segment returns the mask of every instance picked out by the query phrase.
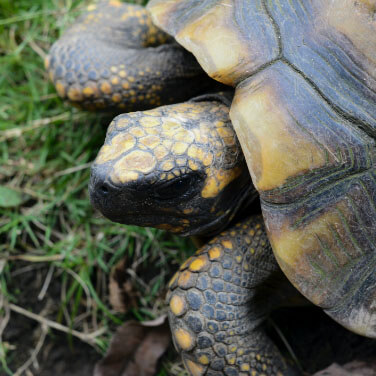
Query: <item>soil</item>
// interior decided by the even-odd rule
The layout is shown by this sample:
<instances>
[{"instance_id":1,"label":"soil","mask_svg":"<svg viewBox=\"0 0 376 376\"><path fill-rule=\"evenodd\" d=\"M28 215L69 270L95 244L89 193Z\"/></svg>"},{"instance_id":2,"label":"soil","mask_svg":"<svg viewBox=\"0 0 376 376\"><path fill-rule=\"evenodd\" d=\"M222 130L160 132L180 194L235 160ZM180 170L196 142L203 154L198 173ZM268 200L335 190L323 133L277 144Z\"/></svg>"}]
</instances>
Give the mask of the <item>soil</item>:
<instances>
[{"instance_id":1,"label":"soil","mask_svg":"<svg viewBox=\"0 0 376 376\"><path fill-rule=\"evenodd\" d=\"M268 325L269 332L286 356L292 358L291 353L283 342L288 343L307 375L327 367L333 363L344 364L353 360L376 359L376 341L365 338L351 333L334 322L318 308L312 307L282 309L274 313ZM28 375L49 376L92 376L95 364L102 356L91 346L56 330L49 330L42 347L36 359L30 367ZM25 271L12 278L12 284L8 290L13 292L18 291L17 298L17 305L35 313L55 321L61 299L61 278L53 278L45 296L42 300L38 300L38 295L48 271L47 267L40 264L35 268ZM12 311L10 319L3 335L3 341L12 348L7 357L9 368L14 372L27 361L40 340L42 331L40 323ZM0 376L7 375L4 371L0 370Z\"/></svg>"},{"instance_id":2,"label":"soil","mask_svg":"<svg viewBox=\"0 0 376 376\"><path fill-rule=\"evenodd\" d=\"M38 356L29 369L29 375L48 376L91 376L96 363L102 356L91 346L64 333L53 330L49 330ZM61 278L53 278L44 299L38 301L38 295L48 271L47 267L42 267L24 272L12 278L12 283L9 287L9 291L18 291L17 298L17 305L30 311L55 321L57 316L60 300ZM41 324L11 310L8 324L3 334L3 342L8 344L12 349L7 356L8 367L14 372L27 361L39 342L42 335ZM0 368L0 376L6 376L6 372Z\"/></svg>"},{"instance_id":3,"label":"soil","mask_svg":"<svg viewBox=\"0 0 376 376\"><path fill-rule=\"evenodd\" d=\"M269 333L277 344L286 357L291 359L291 353L287 350L286 346L281 339L281 335L276 332L276 326L282 334L286 343L288 343L299 362L302 368L308 375L324 369L334 363L342 365L354 361L367 361L370 359L376 359L376 341L372 339L366 338L355 334L347 330L335 322L319 308L314 306L309 306L297 308L281 309L272 314L273 326L269 321L268 329Z\"/></svg>"}]
</instances>

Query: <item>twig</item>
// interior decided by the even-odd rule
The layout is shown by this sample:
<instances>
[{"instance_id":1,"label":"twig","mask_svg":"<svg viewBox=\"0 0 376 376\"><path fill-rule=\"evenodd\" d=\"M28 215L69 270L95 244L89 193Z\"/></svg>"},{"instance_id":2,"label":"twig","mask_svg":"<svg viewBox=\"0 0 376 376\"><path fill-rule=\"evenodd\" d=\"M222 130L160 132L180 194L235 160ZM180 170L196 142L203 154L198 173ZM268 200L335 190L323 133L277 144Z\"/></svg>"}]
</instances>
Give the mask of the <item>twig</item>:
<instances>
[{"instance_id":1,"label":"twig","mask_svg":"<svg viewBox=\"0 0 376 376\"><path fill-rule=\"evenodd\" d=\"M50 284L52 277L55 268L53 264L50 264L50 266L46 277L42 287L39 294L38 295L38 300L43 300L44 297Z\"/></svg>"},{"instance_id":2,"label":"twig","mask_svg":"<svg viewBox=\"0 0 376 376\"><path fill-rule=\"evenodd\" d=\"M35 53L39 55L43 61L44 61L47 56L47 53L38 45L33 41L35 40L30 40L28 43Z\"/></svg>"},{"instance_id":3,"label":"twig","mask_svg":"<svg viewBox=\"0 0 376 376\"><path fill-rule=\"evenodd\" d=\"M287 350L301 372L303 372L303 368L296 355L286 338L275 322L270 318L269 317L269 321L272 325L274 329L275 330L286 347Z\"/></svg>"},{"instance_id":4,"label":"twig","mask_svg":"<svg viewBox=\"0 0 376 376\"><path fill-rule=\"evenodd\" d=\"M44 101L52 99L54 99L58 98L58 95L55 93L51 93L49 94L43 95L39 97L39 101Z\"/></svg>"},{"instance_id":5,"label":"twig","mask_svg":"<svg viewBox=\"0 0 376 376\"><path fill-rule=\"evenodd\" d=\"M126 273L130 275L132 279L133 279L141 285L147 290L149 288L148 284L145 283L137 274L133 269L127 268L126 271Z\"/></svg>"},{"instance_id":6,"label":"twig","mask_svg":"<svg viewBox=\"0 0 376 376\"><path fill-rule=\"evenodd\" d=\"M26 126L18 127L3 131L0 132L0 142L7 140L12 138L19 137L25 132L37 129L38 128L52 124L56 122L61 121L67 120L71 118L74 120L76 120L83 116L80 114L75 114L75 116L71 116L71 112L68 111L61 114L47 118L39 119L32 121L30 125Z\"/></svg>"},{"instance_id":7,"label":"twig","mask_svg":"<svg viewBox=\"0 0 376 376\"><path fill-rule=\"evenodd\" d=\"M6 19L0 20L0 26L11 24L13 24L17 22L21 22L25 21L42 16L55 15L60 14L58 15L62 15L68 13L69 9L66 9L62 10L47 10L30 13L24 14L19 16L11 17L10 17Z\"/></svg>"},{"instance_id":8,"label":"twig","mask_svg":"<svg viewBox=\"0 0 376 376\"><path fill-rule=\"evenodd\" d=\"M43 345L48 331L47 329L47 325L43 324L41 325L42 331L42 333L34 350L27 361L19 368L18 368L14 374L14 376L19 376L29 368L31 364L35 361Z\"/></svg>"},{"instance_id":9,"label":"twig","mask_svg":"<svg viewBox=\"0 0 376 376\"><path fill-rule=\"evenodd\" d=\"M54 177L57 177L70 174L85 169L89 168L92 164L92 162L90 162L81 165L69 168L58 172L54 174Z\"/></svg>"},{"instance_id":10,"label":"twig","mask_svg":"<svg viewBox=\"0 0 376 376\"><path fill-rule=\"evenodd\" d=\"M34 224L40 229L45 232L47 232L47 230L50 230L52 235L53 235L59 239L60 240L66 239L65 238L65 236L61 233L53 229L48 229L48 227L39 221L35 219L31 221ZM52 242L51 244L53 244Z\"/></svg>"},{"instance_id":11,"label":"twig","mask_svg":"<svg viewBox=\"0 0 376 376\"><path fill-rule=\"evenodd\" d=\"M22 274L25 273L26 273L40 269L44 268L45 266L45 264L41 263L32 263L22 267L18 268L11 272L11 276L12 278Z\"/></svg>"},{"instance_id":12,"label":"twig","mask_svg":"<svg viewBox=\"0 0 376 376\"><path fill-rule=\"evenodd\" d=\"M35 255L22 254L20 255L8 256L7 259L10 260L20 260L32 262L43 262L60 261L64 259L65 255L58 254L47 256L48 255L43 255L39 256Z\"/></svg>"},{"instance_id":13,"label":"twig","mask_svg":"<svg viewBox=\"0 0 376 376\"><path fill-rule=\"evenodd\" d=\"M3 308L5 312L5 314L1 317L0 322L0 343L2 339L2 335L9 321L10 317L10 309L7 301L6 301L4 296L2 296L0 302L0 309Z\"/></svg>"},{"instance_id":14,"label":"twig","mask_svg":"<svg viewBox=\"0 0 376 376\"><path fill-rule=\"evenodd\" d=\"M83 341L91 345L95 345L95 338L99 336L105 332L107 328L103 327L91 333L87 334L77 331L58 323L28 311L23 308L11 303L9 306L10 310L11 310L47 326L50 328L66 333L78 338Z\"/></svg>"},{"instance_id":15,"label":"twig","mask_svg":"<svg viewBox=\"0 0 376 376\"><path fill-rule=\"evenodd\" d=\"M2 273L4 268L6 264L6 261L8 261L4 258L0 258L0 274ZM1 308L1 304L0 305ZM1 300L0 302L1 303Z\"/></svg>"}]
</instances>

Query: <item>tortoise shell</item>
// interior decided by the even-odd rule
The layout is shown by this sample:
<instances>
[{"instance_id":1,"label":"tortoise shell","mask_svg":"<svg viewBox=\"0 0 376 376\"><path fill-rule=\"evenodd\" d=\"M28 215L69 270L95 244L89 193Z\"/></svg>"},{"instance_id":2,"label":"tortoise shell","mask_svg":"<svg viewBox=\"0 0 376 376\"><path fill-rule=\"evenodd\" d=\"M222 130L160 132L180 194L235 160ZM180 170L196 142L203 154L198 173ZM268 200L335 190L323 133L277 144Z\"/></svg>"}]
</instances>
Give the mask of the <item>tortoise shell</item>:
<instances>
[{"instance_id":1,"label":"tortoise shell","mask_svg":"<svg viewBox=\"0 0 376 376\"><path fill-rule=\"evenodd\" d=\"M148 6L157 25L174 36L178 42L194 54L206 72L218 81L237 88L230 115L240 141L254 183L260 194L264 219L275 256L285 274L302 293L344 326L362 335L376 337L376 144L376 0L152 0Z\"/></svg>"}]
</instances>

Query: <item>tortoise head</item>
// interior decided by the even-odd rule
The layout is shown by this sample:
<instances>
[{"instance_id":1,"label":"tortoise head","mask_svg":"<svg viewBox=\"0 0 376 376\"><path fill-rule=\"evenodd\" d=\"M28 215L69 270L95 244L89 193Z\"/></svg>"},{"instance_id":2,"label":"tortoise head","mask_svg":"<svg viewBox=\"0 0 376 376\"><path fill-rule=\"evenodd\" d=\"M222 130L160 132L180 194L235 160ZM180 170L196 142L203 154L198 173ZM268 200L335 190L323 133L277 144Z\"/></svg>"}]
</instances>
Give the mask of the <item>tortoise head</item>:
<instances>
[{"instance_id":1,"label":"tortoise head","mask_svg":"<svg viewBox=\"0 0 376 376\"><path fill-rule=\"evenodd\" d=\"M224 228L244 204L254 197L254 191L246 164L228 115L228 106L215 100L205 100L201 102L191 102L161 107L148 111L123 114L115 118L109 128L105 142L92 167L90 193L92 203L103 215L116 222L161 228L183 235L209 235L217 232Z\"/></svg>"}]
</instances>

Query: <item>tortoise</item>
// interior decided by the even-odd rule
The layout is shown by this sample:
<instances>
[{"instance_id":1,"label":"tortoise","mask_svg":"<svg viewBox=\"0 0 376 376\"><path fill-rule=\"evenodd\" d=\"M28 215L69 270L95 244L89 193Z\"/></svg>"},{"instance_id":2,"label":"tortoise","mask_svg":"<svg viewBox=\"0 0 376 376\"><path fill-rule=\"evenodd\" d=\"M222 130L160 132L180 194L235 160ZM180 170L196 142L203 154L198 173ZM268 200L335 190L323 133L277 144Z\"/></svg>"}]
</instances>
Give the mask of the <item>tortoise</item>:
<instances>
[{"instance_id":1,"label":"tortoise","mask_svg":"<svg viewBox=\"0 0 376 376\"><path fill-rule=\"evenodd\" d=\"M294 374L263 330L261 324L270 311L281 304L294 304L300 298L280 269L302 294L340 323L354 332L375 338L375 253L373 228L375 221L374 139L376 38L373 32L376 3L368 0L317 1L301 0L250 1L242 0L171 1L153 0L149 5L155 24L172 34L178 42L194 54L205 71L218 81L237 88L228 119L229 95L203 96L185 103L117 117L110 127L106 141L93 167L90 188L92 203L111 219L121 222L162 227L180 234L212 235L228 226L228 230L213 239L184 264L171 282L168 300L174 341L191 375L269 375ZM235 218L251 211L249 203L254 196L254 187L259 191L266 232L259 216L233 224ZM239 138L246 159L241 156L230 118ZM253 181L244 173L246 160Z\"/></svg>"}]
</instances>

